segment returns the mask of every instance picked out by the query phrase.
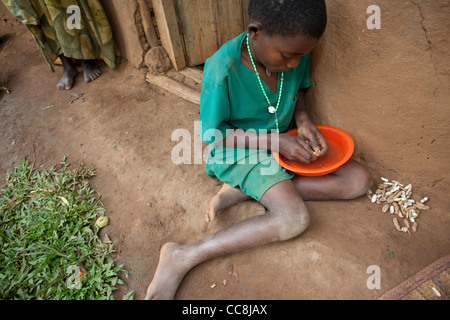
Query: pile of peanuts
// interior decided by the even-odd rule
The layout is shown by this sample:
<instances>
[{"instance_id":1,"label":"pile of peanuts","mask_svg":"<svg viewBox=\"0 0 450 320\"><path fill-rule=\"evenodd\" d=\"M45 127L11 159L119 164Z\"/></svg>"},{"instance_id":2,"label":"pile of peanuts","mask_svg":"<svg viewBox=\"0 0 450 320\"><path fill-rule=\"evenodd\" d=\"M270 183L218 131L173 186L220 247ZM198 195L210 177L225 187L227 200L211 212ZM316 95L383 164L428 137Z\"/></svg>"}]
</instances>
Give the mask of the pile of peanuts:
<instances>
[{"instance_id":1,"label":"pile of peanuts","mask_svg":"<svg viewBox=\"0 0 450 320\"><path fill-rule=\"evenodd\" d=\"M382 183L378 185L378 187L375 192L369 190L367 194L372 203L383 205L382 210L383 213L389 213L395 216L393 222L396 229L401 232L410 233L410 228L413 232L417 232L418 225L417 220L421 210L428 210L431 208L424 204L428 201L428 197L425 197L419 201L417 201L411 198L412 192L412 187L410 183L406 186L394 180L390 181L388 179L381 177ZM403 220L403 225L399 222Z\"/></svg>"}]
</instances>

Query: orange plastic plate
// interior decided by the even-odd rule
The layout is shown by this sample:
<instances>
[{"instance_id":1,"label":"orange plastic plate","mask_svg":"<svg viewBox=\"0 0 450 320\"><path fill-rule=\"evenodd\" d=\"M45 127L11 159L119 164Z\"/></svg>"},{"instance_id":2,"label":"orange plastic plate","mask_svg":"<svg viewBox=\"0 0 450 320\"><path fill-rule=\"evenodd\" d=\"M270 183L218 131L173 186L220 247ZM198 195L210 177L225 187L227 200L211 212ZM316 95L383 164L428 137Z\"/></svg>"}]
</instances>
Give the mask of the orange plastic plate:
<instances>
[{"instance_id":1,"label":"orange plastic plate","mask_svg":"<svg viewBox=\"0 0 450 320\"><path fill-rule=\"evenodd\" d=\"M284 162L280 157L279 152L273 152L273 155L276 161L283 167L299 175L306 176L322 176L333 172L346 163L351 157L354 151L354 141L345 131L331 126L323 125L317 125L317 128L322 132L326 139L329 146L329 150L327 154L308 164L291 161L288 163ZM286 133L296 136L298 132L296 128Z\"/></svg>"}]
</instances>

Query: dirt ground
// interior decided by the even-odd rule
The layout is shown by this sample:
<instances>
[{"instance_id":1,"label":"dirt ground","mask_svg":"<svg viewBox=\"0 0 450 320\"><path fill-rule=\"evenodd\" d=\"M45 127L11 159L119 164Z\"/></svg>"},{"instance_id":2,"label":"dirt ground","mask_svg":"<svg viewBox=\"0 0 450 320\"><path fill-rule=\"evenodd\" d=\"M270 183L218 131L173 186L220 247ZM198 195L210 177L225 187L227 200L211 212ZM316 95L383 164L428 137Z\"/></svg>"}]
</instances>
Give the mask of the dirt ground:
<instances>
[{"instance_id":1,"label":"dirt ground","mask_svg":"<svg viewBox=\"0 0 450 320\"><path fill-rule=\"evenodd\" d=\"M18 22L1 20L0 36L9 35L8 47L0 45L16 75L10 94L3 93L0 99L0 175L12 170L22 158L35 159L37 168L46 169L66 156L71 164L95 164L97 175L90 183L103 197L102 201L111 220L110 226L102 230L116 243L118 264L124 263L129 275L115 295L119 299L131 289L135 291L135 299L142 299L156 269L161 246L168 241L187 243L193 242L249 216L264 213L264 208L252 200L226 210L215 222L207 224L203 219L209 200L220 188L220 183L206 176L204 164L176 165L171 162L171 149L179 143L171 141L172 131L186 128L194 141L194 124L199 114L199 107L151 87L145 80L145 75L123 63L116 71L102 67L103 75L93 83L85 84L80 73L72 91L59 91L55 88L63 69L58 66L53 74L37 48L27 29ZM371 203L365 196L353 201L308 202L312 219L310 227L301 237L282 243L267 245L203 263L186 276L177 294L177 299L374 299L450 251L448 200L438 181L431 185L420 185L420 176L410 176L417 198L428 195L432 209L421 216L419 231L412 235L396 232L390 216L382 214L379 206ZM380 266L382 289L369 289L365 283L371 274L366 271L372 265ZM69 103L75 93L82 93L84 98ZM376 179L384 173L373 172Z\"/></svg>"}]
</instances>

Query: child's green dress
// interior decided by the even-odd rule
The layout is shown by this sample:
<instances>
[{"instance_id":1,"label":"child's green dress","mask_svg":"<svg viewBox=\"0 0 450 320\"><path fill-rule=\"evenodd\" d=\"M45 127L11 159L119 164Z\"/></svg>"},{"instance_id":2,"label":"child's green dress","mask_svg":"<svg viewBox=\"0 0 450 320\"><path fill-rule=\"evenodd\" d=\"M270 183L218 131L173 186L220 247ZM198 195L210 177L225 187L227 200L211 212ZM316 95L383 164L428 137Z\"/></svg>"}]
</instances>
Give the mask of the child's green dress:
<instances>
[{"instance_id":1,"label":"child's green dress","mask_svg":"<svg viewBox=\"0 0 450 320\"><path fill-rule=\"evenodd\" d=\"M204 142L210 144L211 149L206 166L206 170L208 175L234 187L240 187L244 193L259 201L269 188L278 183L296 176L291 172L287 171L276 163L270 151L254 149L239 149L214 146L214 140L220 141L227 136L227 129L234 129L253 130L258 133L268 133L276 129L275 114L271 114L268 110L268 105L255 73L246 67L241 61L241 46L248 33L245 32L224 45L210 58L206 62L203 75L203 87L201 95L200 112L200 134ZM309 68L310 64L310 53L301 58L298 67L285 73L282 99L277 113L280 133L283 133L296 126L293 117L297 99L297 94L300 88L308 88L310 84ZM263 84L272 105L276 106L278 100L281 76L278 76L278 91L274 94L264 82Z\"/></svg>"}]
</instances>

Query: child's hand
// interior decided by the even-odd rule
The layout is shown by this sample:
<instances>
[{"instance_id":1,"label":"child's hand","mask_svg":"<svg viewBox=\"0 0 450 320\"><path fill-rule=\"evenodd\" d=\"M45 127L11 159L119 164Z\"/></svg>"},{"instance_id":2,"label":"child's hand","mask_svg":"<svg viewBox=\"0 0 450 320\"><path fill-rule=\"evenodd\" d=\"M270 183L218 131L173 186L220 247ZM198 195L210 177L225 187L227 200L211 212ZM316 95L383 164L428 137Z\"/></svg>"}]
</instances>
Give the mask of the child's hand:
<instances>
[{"instance_id":1,"label":"child's hand","mask_svg":"<svg viewBox=\"0 0 450 320\"><path fill-rule=\"evenodd\" d=\"M329 147L327 142L324 136L320 131L313 123L309 123L301 126L298 131L298 138L306 143L312 152L316 159L324 155L329 151Z\"/></svg>"},{"instance_id":2,"label":"child's hand","mask_svg":"<svg viewBox=\"0 0 450 320\"><path fill-rule=\"evenodd\" d=\"M323 135L312 122L310 125L305 125L300 128L296 137L288 134L281 134L279 144L280 153L284 162L293 161L307 163L307 164L316 160L327 153L329 149L328 143Z\"/></svg>"},{"instance_id":3,"label":"child's hand","mask_svg":"<svg viewBox=\"0 0 450 320\"><path fill-rule=\"evenodd\" d=\"M279 137L279 152L283 160L287 163L290 161L302 162L307 164L317 159L313 152L308 143L297 136L293 136L289 134L281 134Z\"/></svg>"}]
</instances>

